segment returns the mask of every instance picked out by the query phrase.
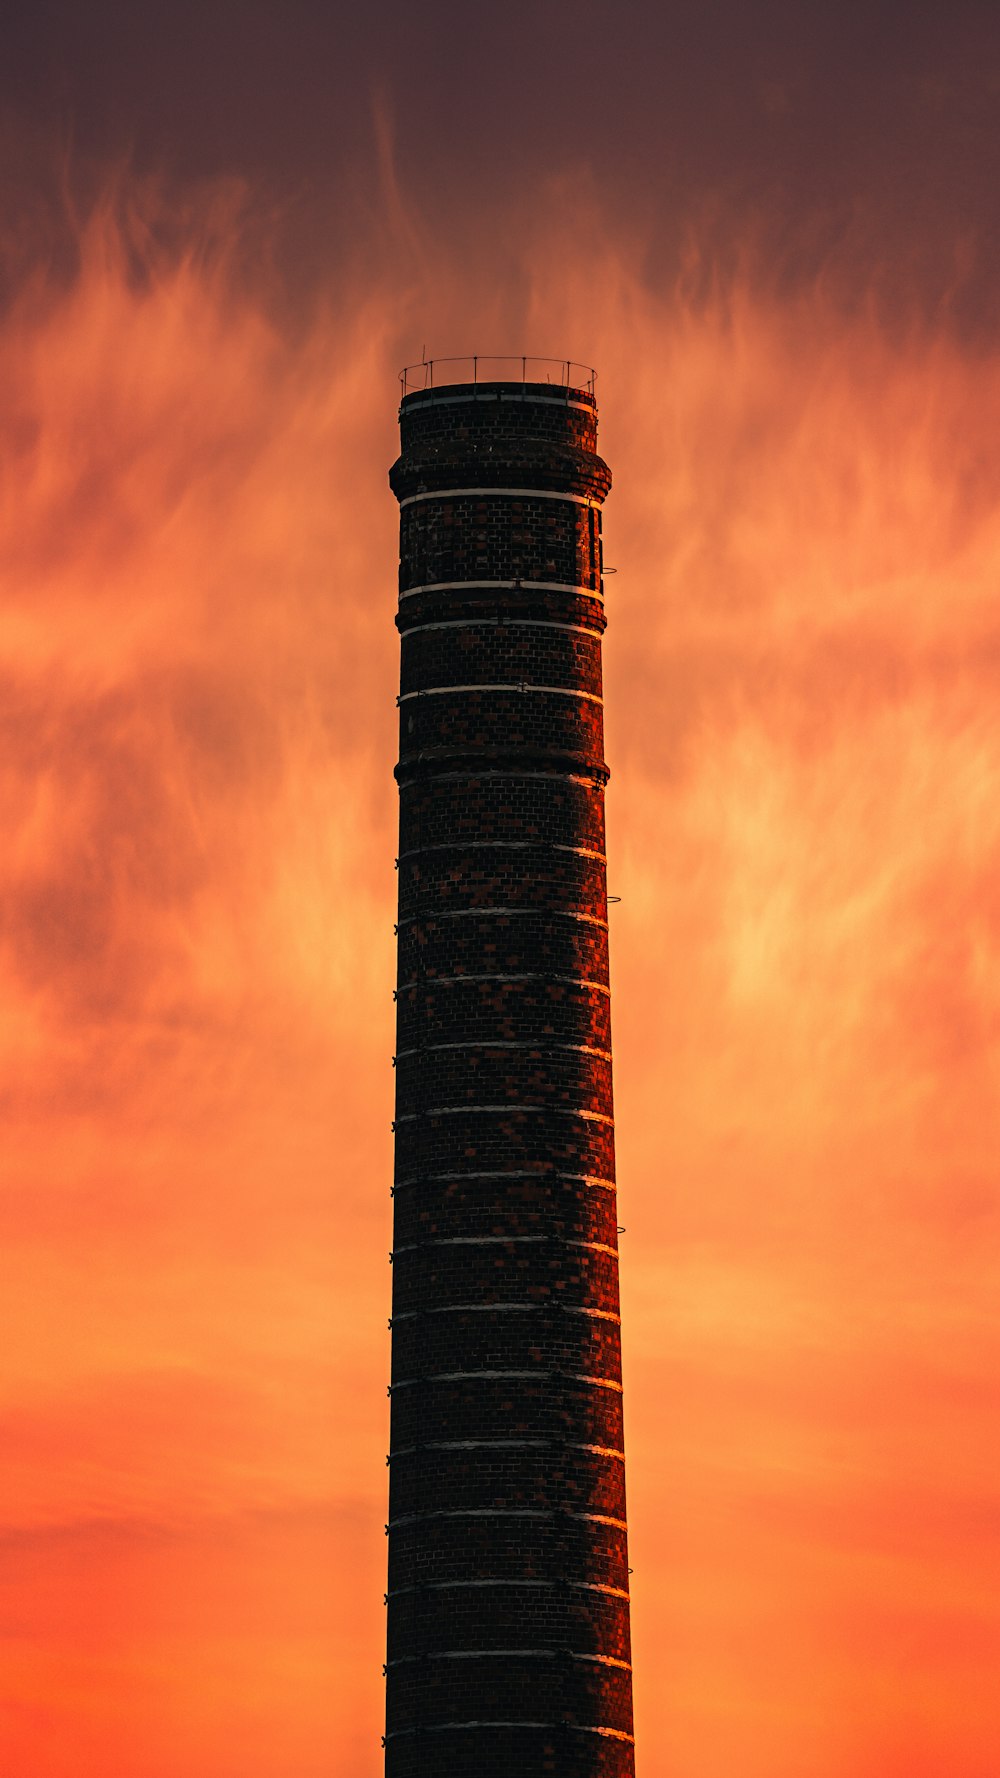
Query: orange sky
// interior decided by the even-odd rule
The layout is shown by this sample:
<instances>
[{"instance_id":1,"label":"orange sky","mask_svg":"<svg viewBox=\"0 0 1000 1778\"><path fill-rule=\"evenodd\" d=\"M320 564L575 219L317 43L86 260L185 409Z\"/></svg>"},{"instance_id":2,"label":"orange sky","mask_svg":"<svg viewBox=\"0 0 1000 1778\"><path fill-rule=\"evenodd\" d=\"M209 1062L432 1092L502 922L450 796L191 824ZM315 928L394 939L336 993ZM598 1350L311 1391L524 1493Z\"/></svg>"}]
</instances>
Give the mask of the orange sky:
<instances>
[{"instance_id":1,"label":"orange sky","mask_svg":"<svg viewBox=\"0 0 1000 1778\"><path fill-rule=\"evenodd\" d=\"M642 230L592 184L545 179L522 205L501 284L491 255L429 244L399 187L385 110L381 196L364 247L303 319L278 301L268 216L236 179L171 185L120 172L76 219L77 269L26 251L0 331L3 815L0 1035L4 1080L0 1772L19 1778L372 1778L380 1771L389 1294L397 514L385 477L396 447L396 369L422 349L564 352L598 365L602 448L616 475L606 515L608 805L622 1264L638 1772L654 1778L995 1778L997 1757L998 991L1000 987L998 631L1000 356L987 342L838 298L823 268L783 289L750 250L726 278L705 275L695 229L671 280L650 279Z\"/></svg>"}]
</instances>

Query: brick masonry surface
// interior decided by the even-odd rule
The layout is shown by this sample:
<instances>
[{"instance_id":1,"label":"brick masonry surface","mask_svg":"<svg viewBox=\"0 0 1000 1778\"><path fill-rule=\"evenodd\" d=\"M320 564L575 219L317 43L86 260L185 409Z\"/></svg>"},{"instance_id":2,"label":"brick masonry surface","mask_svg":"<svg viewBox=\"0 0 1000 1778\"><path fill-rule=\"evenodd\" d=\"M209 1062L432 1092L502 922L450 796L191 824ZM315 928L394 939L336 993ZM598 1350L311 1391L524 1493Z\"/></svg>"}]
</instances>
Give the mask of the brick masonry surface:
<instances>
[{"instance_id":1,"label":"brick masonry surface","mask_svg":"<svg viewBox=\"0 0 1000 1778\"><path fill-rule=\"evenodd\" d=\"M604 820L601 513L611 474L596 452L596 407L588 393L539 385L486 384L417 392L401 404L402 452L389 477L401 505L399 762L400 818L386 1725L386 1778L631 1778L633 1758Z\"/></svg>"}]
</instances>

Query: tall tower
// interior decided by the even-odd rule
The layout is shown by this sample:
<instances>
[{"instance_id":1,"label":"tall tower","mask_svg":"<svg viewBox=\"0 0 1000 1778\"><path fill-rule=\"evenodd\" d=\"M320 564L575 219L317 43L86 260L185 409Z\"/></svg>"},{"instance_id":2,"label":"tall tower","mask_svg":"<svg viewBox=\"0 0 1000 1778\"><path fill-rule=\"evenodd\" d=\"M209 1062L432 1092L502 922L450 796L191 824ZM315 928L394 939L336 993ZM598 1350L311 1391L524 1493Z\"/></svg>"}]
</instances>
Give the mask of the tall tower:
<instances>
[{"instance_id":1,"label":"tall tower","mask_svg":"<svg viewBox=\"0 0 1000 1778\"><path fill-rule=\"evenodd\" d=\"M401 512L398 628L401 632L399 889L386 1746L386 1778L621 1778L634 1773L608 967L601 641L604 628L600 509L612 479L597 451L593 377L537 382L523 379L403 390L400 456L389 475Z\"/></svg>"}]
</instances>

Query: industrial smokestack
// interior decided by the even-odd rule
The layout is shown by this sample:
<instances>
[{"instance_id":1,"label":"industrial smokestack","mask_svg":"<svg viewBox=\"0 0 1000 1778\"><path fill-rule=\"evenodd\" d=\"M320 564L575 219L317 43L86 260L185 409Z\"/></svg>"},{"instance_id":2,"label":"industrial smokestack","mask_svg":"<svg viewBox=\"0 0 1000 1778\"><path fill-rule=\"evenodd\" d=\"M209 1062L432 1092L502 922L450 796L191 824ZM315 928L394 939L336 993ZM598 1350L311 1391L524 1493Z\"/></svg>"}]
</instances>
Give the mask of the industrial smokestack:
<instances>
[{"instance_id":1,"label":"industrial smokestack","mask_svg":"<svg viewBox=\"0 0 1000 1778\"><path fill-rule=\"evenodd\" d=\"M402 451L389 476L401 509L398 628L401 632L399 889L386 1748L386 1778L623 1778L634 1771L623 1441L604 817L601 510L612 476L597 452L593 377L565 364L557 381L519 359L520 379L434 386L434 366L419 366L420 387L402 396Z\"/></svg>"}]
</instances>

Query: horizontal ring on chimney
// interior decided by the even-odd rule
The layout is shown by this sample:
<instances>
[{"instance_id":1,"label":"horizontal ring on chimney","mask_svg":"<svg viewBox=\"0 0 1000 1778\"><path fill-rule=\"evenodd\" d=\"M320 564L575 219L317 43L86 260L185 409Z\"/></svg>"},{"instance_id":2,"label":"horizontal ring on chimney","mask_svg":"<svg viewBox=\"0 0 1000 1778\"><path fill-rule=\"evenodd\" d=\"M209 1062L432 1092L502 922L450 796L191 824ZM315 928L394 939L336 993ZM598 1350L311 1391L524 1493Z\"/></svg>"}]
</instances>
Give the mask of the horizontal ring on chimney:
<instances>
[{"instance_id":1,"label":"horizontal ring on chimney","mask_svg":"<svg viewBox=\"0 0 1000 1778\"><path fill-rule=\"evenodd\" d=\"M464 387L461 395L426 393L422 390L409 393L405 396L408 414L428 408L468 404L468 400L498 402L516 402L522 404L557 406L561 409L576 409L588 414L594 412L592 403L572 400L568 396L543 395L527 388L522 380L518 393L509 393L503 389L489 388L487 392L482 385L472 384L468 393ZM427 369L423 363L408 368L418 372Z\"/></svg>"},{"instance_id":2,"label":"horizontal ring on chimney","mask_svg":"<svg viewBox=\"0 0 1000 1778\"><path fill-rule=\"evenodd\" d=\"M401 1379L390 1384L390 1393L394 1393L400 1389L433 1383L472 1380L518 1379L542 1381L563 1380L582 1384L589 1387L603 1388L619 1394L624 1393L622 1384L601 1377L550 1370L531 1369L527 1370L480 1370L436 1373L420 1377Z\"/></svg>"},{"instance_id":3,"label":"horizontal ring on chimney","mask_svg":"<svg viewBox=\"0 0 1000 1778\"><path fill-rule=\"evenodd\" d=\"M499 692L539 693L569 697L577 697L603 706L603 697L576 687L555 686L518 681L514 682L455 684L421 688L401 694L397 700L398 705L410 700L431 696L458 693Z\"/></svg>"},{"instance_id":4,"label":"horizontal ring on chimney","mask_svg":"<svg viewBox=\"0 0 1000 1778\"><path fill-rule=\"evenodd\" d=\"M545 591L564 592L594 599L603 604L603 596L600 591L579 583L520 579L476 579L417 584L399 592L399 600L417 596L423 593L481 591Z\"/></svg>"},{"instance_id":5,"label":"horizontal ring on chimney","mask_svg":"<svg viewBox=\"0 0 1000 1778\"><path fill-rule=\"evenodd\" d=\"M428 1117L450 1115L479 1114L505 1114L530 1112L579 1118L613 1127L615 1121L612 1116L582 1108L559 1106L551 1106L538 1102L529 1103L518 1100L499 1105L477 1104L462 1104L455 1106L438 1106L426 1107L417 1112L403 1114L393 1121L393 1127Z\"/></svg>"},{"instance_id":6,"label":"horizontal ring on chimney","mask_svg":"<svg viewBox=\"0 0 1000 1778\"><path fill-rule=\"evenodd\" d=\"M400 853L396 863L400 863L408 859L442 851L501 850L534 850L560 853L583 857L599 862L607 862L606 854L589 848L572 846L542 839L495 840L465 840L459 838L412 848Z\"/></svg>"},{"instance_id":7,"label":"horizontal ring on chimney","mask_svg":"<svg viewBox=\"0 0 1000 1778\"><path fill-rule=\"evenodd\" d=\"M605 1655L586 1653L565 1648L546 1649L483 1649L436 1651L393 1658L386 1662L386 1668L432 1660L471 1659L524 1659L533 1658L577 1660L616 1667L631 1672L631 1664L619 1658Z\"/></svg>"},{"instance_id":8,"label":"horizontal ring on chimney","mask_svg":"<svg viewBox=\"0 0 1000 1778\"><path fill-rule=\"evenodd\" d=\"M562 1449L582 1451L624 1462L624 1452L613 1448L586 1443L548 1438L508 1438L499 1439L434 1440L399 1448L387 1454L387 1463L400 1456L431 1450L518 1449Z\"/></svg>"},{"instance_id":9,"label":"horizontal ring on chimney","mask_svg":"<svg viewBox=\"0 0 1000 1778\"><path fill-rule=\"evenodd\" d=\"M634 1745L634 1736L618 1729L603 1726L582 1724L566 1721L555 1723L511 1721L491 1722L472 1721L455 1723L416 1725L403 1729L387 1731L384 1741L406 1736L453 1731L511 1729L543 1730L548 1732L575 1731L609 1737Z\"/></svg>"},{"instance_id":10,"label":"horizontal ring on chimney","mask_svg":"<svg viewBox=\"0 0 1000 1778\"><path fill-rule=\"evenodd\" d=\"M501 1040L486 1038L459 1042L428 1044L396 1052L395 1060L442 1051L479 1049L486 1050L526 1050L546 1054L557 1051L567 1051L590 1055L606 1061L612 1061L611 1052L584 1045L553 1042L538 1042L534 1040Z\"/></svg>"},{"instance_id":11,"label":"horizontal ring on chimney","mask_svg":"<svg viewBox=\"0 0 1000 1778\"><path fill-rule=\"evenodd\" d=\"M526 1179L538 1182L565 1180L613 1191L617 1190L615 1180L555 1170L522 1169L518 1170L475 1171L460 1173L453 1172L415 1175L394 1182L394 1190L425 1184L462 1183L472 1180L495 1180L500 1181Z\"/></svg>"},{"instance_id":12,"label":"horizontal ring on chimney","mask_svg":"<svg viewBox=\"0 0 1000 1778\"><path fill-rule=\"evenodd\" d=\"M567 492L532 488L501 486L475 486L430 490L423 490L401 498L399 502L400 509L426 501L465 498L511 497L516 498L558 500L588 508L600 509L603 501L591 495L579 495Z\"/></svg>"},{"instance_id":13,"label":"horizontal ring on chimney","mask_svg":"<svg viewBox=\"0 0 1000 1778\"><path fill-rule=\"evenodd\" d=\"M566 1590L595 1592L606 1596L629 1599L628 1591L604 1583L564 1580L546 1580L524 1577L488 1578L421 1582L413 1585L390 1590L385 1596L387 1600L401 1596L428 1591L443 1591L506 1587L527 1587L537 1590Z\"/></svg>"},{"instance_id":14,"label":"horizontal ring on chimney","mask_svg":"<svg viewBox=\"0 0 1000 1778\"><path fill-rule=\"evenodd\" d=\"M443 1518L524 1518L552 1520L558 1518L566 1518L603 1524L615 1529L627 1530L626 1521L602 1515L576 1512L567 1509L553 1510L529 1509L506 1509L489 1507L470 1509L444 1509L427 1513L401 1515L389 1521L389 1527L394 1529L411 1523L422 1522Z\"/></svg>"},{"instance_id":15,"label":"horizontal ring on chimney","mask_svg":"<svg viewBox=\"0 0 1000 1778\"><path fill-rule=\"evenodd\" d=\"M390 1318L390 1327L401 1321L415 1319L423 1315L462 1312L529 1313L551 1310L561 1313L575 1313L620 1324L620 1316L616 1312L579 1305L571 1305L558 1300L549 1299L543 1302L497 1302L438 1305L431 1308L397 1312Z\"/></svg>"},{"instance_id":16,"label":"horizontal ring on chimney","mask_svg":"<svg viewBox=\"0 0 1000 1778\"><path fill-rule=\"evenodd\" d=\"M396 993L403 993L418 987L449 986L468 983L505 983L538 981L580 987L610 996L609 985L587 979L531 972L527 973L465 975L451 976L421 976L398 985Z\"/></svg>"},{"instance_id":17,"label":"horizontal ring on chimney","mask_svg":"<svg viewBox=\"0 0 1000 1778\"><path fill-rule=\"evenodd\" d=\"M392 1250L395 1255L424 1249L451 1246L505 1246L517 1244L541 1244L552 1243L606 1253L617 1259L618 1249L600 1243L581 1241L552 1234L534 1235L504 1235L436 1238L397 1247Z\"/></svg>"},{"instance_id":18,"label":"horizontal ring on chimney","mask_svg":"<svg viewBox=\"0 0 1000 1778\"><path fill-rule=\"evenodd\" d=\"M452 910L425 910L419 913L403 916L396 922L396 929L428 919L445 920L483 917L522 917L539 916L546 919L553 918L570 919L608 931L608 921L576 910L517 905L482 906L477 906Z\"/></svg>"},{"instance_id":19,"label":"horizontal ring on chimney","mask_svg":"<svg viewBox=\"0 0 1000 1778\"><path fill-rule=\"evenodd\" d=\"M578 624L564 623L553 620L541 620L514 616L501 618L497 616L479 616L459 619L430 621L406 627L403 633L407 638L419 633L451 629L489 628L518 629L529 627L578 633L600 640L604 632Z\"/></svg>"},{"instance_id":20,"label":"horizontal ring on chimney","mask_svg":"<svg viewBox=\"0 0 1000 1778\"><path fill-rule=\"evenodd\" d=\"M479 765L471 762L460 767L435 773L432 780L435 785L452 782L481 782L493 779L508 781L536 780L576 784L590 791L603 791L610 775L607 765L593 766L586 770L565 770L554 768L523 770L514 766L494 765ZM413 781L408 781L405 787L398 784L398 789L410 789Z\"/></svg>"}]
</instances>

